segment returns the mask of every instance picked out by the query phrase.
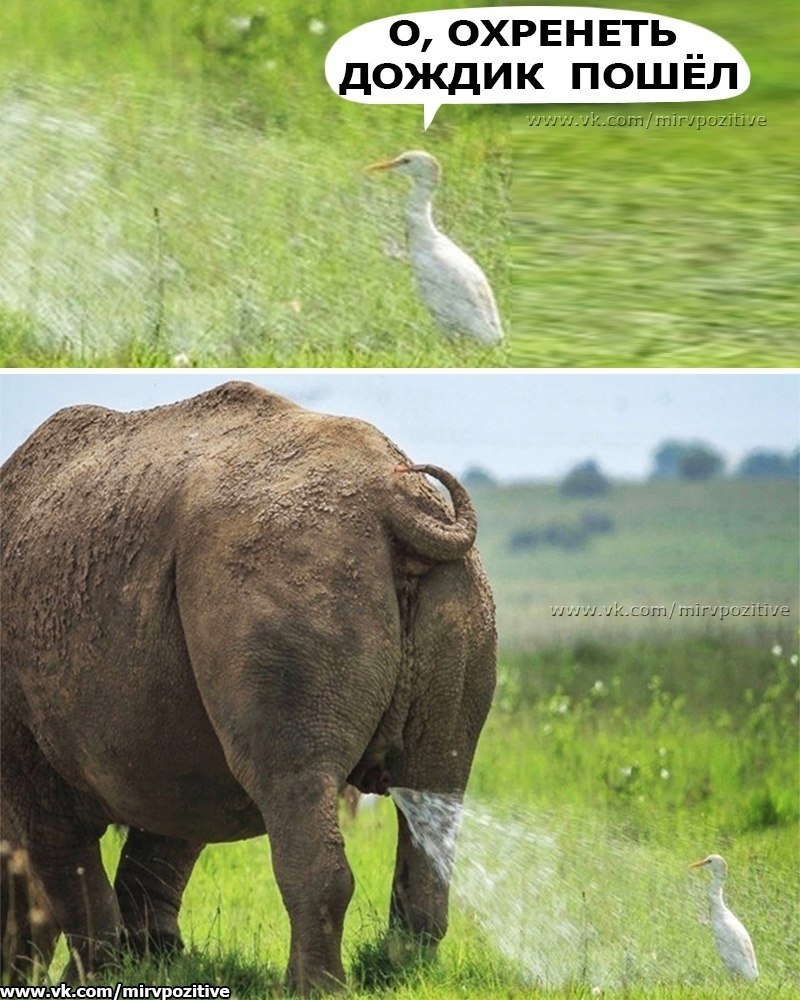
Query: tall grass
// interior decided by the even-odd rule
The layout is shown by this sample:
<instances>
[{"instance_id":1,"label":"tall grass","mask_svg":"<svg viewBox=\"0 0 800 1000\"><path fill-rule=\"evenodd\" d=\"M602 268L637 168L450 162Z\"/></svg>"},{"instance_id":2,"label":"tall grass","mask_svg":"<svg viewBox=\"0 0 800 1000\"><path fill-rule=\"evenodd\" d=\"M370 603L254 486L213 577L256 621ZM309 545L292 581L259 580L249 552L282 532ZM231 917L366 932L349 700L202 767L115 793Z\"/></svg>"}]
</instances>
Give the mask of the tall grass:
<instances>
[{"instance_id":1,"label":"tall grass","mask_svg":"<svg viewBox=\"0 0 800 1000\"><path fill-rule=\"evenodd\" d=\"M747 831L790 826L798 821L797 758L798 663L795 647L750 648L737 642L711 644L692 640L656 646L646 643L577 649L572 657L560 649L503 660L493 724L503 726L503 739L486 736L483 754L495 752L521 765L505 764L503 783L492 790L495 797L518 796L524 784L543 804L557 802L608 809L648 837L669 838L686 823L690 829L697 821L697 806L705 823L729 838ZM668 830L651 821L652 813L672 816ZM532 773L530 743L538 744L538 770Z\"/></svg>"}]
</instances>

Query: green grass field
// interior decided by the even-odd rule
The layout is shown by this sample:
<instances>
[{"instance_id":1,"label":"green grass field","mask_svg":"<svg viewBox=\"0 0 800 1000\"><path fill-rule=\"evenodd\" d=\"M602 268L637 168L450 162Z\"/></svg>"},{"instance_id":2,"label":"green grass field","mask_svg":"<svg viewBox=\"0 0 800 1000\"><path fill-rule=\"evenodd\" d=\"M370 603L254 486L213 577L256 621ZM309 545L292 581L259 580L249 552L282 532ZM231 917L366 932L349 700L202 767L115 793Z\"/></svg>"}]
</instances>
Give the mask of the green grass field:
<instances>
[{"instance_id":1,"label":"green grass field","mask_svg":"<svg viewBox=\"0 0 800 1000\"><path fill-rule=\"evenodd\" d=\"M654 9L711 28L738 48L752 69L751 87L742 96L721 102L525 108L526 114L575 114L575 125L528 125L526 118L513 129L512 242L513 278L511 363L520 366L782 366L798 364L800 233L797 226L796 160L800 152L797 136L800 112L791 68L796 50L795 9L790 0L771 0L755 15L750 4L679 1ZM722 116L731 113L765 116L764 127L656 126L656 115L693 114ZM582 127L579 115L597 113L599 124ZM641 116L642 121L614 124L620 115ZM635 3L622 3L622 8L643 9Z\"/></svg>"},{"instance_id":2,"label":"green grass field","mask_svg":"<svg viewBox=\"0 0 800 1000\"><path fill-rule=\"evenodd\" d=\"M509 532L538 519L576 515L548 484L473 490L485 529L479 543L498 599L501 645L498 689L472 773L451 902L451 927L435 965L412 966L387 983L380 944L387 917L395 831L393 807L386 799L341 822L358 887L346 923L345 956L353 995L441 999L514 997L579 998L601 995L668 1000L743 996L792 998L800 987L800 914L798 910L798 700L796 538L797 488L791 483L722 481L699 484L654 483L618 485L603 504L615 516L615 531L594 539L585 551L535 551L521 567L505 544ZM188 951L170 966L128 966L109 972L107 981L228 984L242 998L279 994L288 945L287 922L269 865L269 845L263 840L207 847L186 893L182 923ZM791 603L792 616L777 625L655 628L654 621L609 630L588 619L577 627L527 629L505 606L520 599L524 579L538 580L537 600L548 603L583 586L586 600L601 600L607 589L626 600L640 574L648 598L666 603L687 584L728 603L758 596ZM731 865L726 898L753 936L762 976L752 987L729 982L711 944L704 877L687 871L688 863L712 852L722 853ZM105 839L106 858L112 868L122 841L113 830Z\"/></svg>"},{"instance_id":3,"label":"green grass field","mask_svg":"<svg viewBox=\"0 0 800 1000\"><path fill-rule=\"evenodd\" d=\"M668 641L699 635L754 634L767 646L777 626L786 631L797 628L798 489L792 481L747 481L724 479L697 484L666 481L615 484L607 496L590 500L563 497L555 485L544 484L472 488L480 519L479 546L497 597L501 635L506 648L528 648L575 642L585 637L622 642L636 639ZM610 517L613 530L589 536L584 547L573 551L547 545L528 550L511 548L515 532L553 525L577 527L588 514ZM681 616L677 609L669 619L673 601L678 605L745 605L761 601L791 608L789 617L741 617ZM593 617L554 616L550 608L555 604L597 606L600 613ZM602 610L617 602L639 613L603 615Z\"/></svg>"},{"instance_id":4,"label":"green grass field","mask_svg":"<svg viewBox=\"0 0 800 1000\"><path fill-rule=\"evenodd\" d=\"M592 682L573 700L553 689L548 697L512 704L500 696L478 749L453 890L450 930L436 965L411 968L380 989L395 997L589 997L601 992L622 997L794 996L798 987L797 835L796 741L796 668L789 651L767 652L764 695L729 712L728 672L708 671L704 711L689 710L681 694L668 696L650 673L656 666L640 656L601 693ZM189 949L168 967L131 966L108 973L108 981L182 983L201 981L230 984L241 997L279 993L288 940L287 923L270 870L268 844L263 839L206 849L187 892L182 923ZM374 953L386 921L395 829L392 805L385 800L342 823L357 887L346 925L345 950L354 994L375 995L374 981L382 974ZM731 870L726 898L751 931L759 959L762 979L752 987L729 984L710 942L703 877L689 874L686 864L714 850L726 854ZM625 692L638 688L639 673L650 677L650 697L645 705ZM121 843L114 832L106 838L106 856L112 864ZM735 668L740 648L731 642L726 656Z\"/></svg>"}]
</instances>

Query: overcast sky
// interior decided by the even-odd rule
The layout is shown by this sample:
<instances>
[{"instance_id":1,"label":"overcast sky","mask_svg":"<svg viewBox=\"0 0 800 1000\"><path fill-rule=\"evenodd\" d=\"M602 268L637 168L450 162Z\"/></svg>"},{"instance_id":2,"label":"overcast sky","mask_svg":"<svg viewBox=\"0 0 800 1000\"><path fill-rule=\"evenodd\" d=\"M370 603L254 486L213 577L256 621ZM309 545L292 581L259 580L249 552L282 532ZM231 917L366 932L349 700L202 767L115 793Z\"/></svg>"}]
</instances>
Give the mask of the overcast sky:
<instances>
[{"instance_id":1,"label":"overcast sky","mask_svg":"<svg viewBox=\"0 0 800 1000\"><path fill-rule=\"evenodd\" d=\"M232 375L224 372L153 371L76 373L58 370L45 373L5 373L0 376L0 450L3 460L47 417L63 406L88 402L124 410L145 408L185 398L235 377L255 382L312 409L360 417L377 425L416 461L440 464L459 474L477 464L503 480L560 477L578 461L594 457L608 474L634 479L648 474L654 449L666 438L700 439L716 447L733 464L756 446L788 451L798 446L800 411L800 377L795 373L550 373L488 372L378 373L357 371L249 372Z\"/></svg>"}]
</instances>

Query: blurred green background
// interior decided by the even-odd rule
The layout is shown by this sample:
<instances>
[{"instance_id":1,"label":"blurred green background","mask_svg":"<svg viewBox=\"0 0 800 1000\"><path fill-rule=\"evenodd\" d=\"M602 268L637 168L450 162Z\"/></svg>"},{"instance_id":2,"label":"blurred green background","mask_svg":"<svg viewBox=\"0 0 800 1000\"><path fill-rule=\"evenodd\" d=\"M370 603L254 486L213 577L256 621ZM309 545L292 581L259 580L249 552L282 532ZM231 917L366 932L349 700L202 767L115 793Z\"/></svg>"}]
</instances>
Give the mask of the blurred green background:
<instances>
[{"instance_id":1,"label":"blurred green background","mask_svg":"<svg viewBox=\"0 0 800 1000\"><path fill-rule=\"evenodd\" d=\"M660 5L616 4L620 9L645 9L694 22L716 32L739 49L751 69L751 85L743 95L728 100L685 104L599 105L525 108L525 114L575 114L576 125L533 125L518 120L513 130L513 277L511 363L519 366L796 366L800 325L800 224L798 220L799 102L796 69L800 30L797 5L790 0L769 0L756 6L745 0L675 0ZM650 126L635 124L580 126L576 116L595 111L604 123L609 115L688 114L720 115L736 113L765 116L767 125L735 127Z\"/></svg>"}]
</instances>

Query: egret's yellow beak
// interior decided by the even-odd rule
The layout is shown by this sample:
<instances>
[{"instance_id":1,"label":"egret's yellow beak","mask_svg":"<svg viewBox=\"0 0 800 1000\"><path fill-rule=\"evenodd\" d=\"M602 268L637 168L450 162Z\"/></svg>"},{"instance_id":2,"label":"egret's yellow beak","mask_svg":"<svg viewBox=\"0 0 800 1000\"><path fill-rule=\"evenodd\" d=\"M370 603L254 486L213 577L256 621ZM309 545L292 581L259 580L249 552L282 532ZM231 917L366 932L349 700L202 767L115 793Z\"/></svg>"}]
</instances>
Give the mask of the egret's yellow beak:
<instances>
[{"instance_id":1,"label":"egret's yellow beak","mask_svg":"<svg viewBox=\"0 0 800 1000\"><path fill-rule=\"evenodd\" d=\"M398 162L396 158L395 159L373 163L364 167L364 172L369 172L394 168Z\"/></svg>"},{"instance_id":2,"label":"egret's yellow beak","mask_svg":"<svg viewBox=\"0 0 800 1000\"><path fill-rule=\"evenodd\" d=\"M706 860L704 859L689 864L688 869L692 869L704 866L706 864Z\"/></svg>"}]
</instances>

